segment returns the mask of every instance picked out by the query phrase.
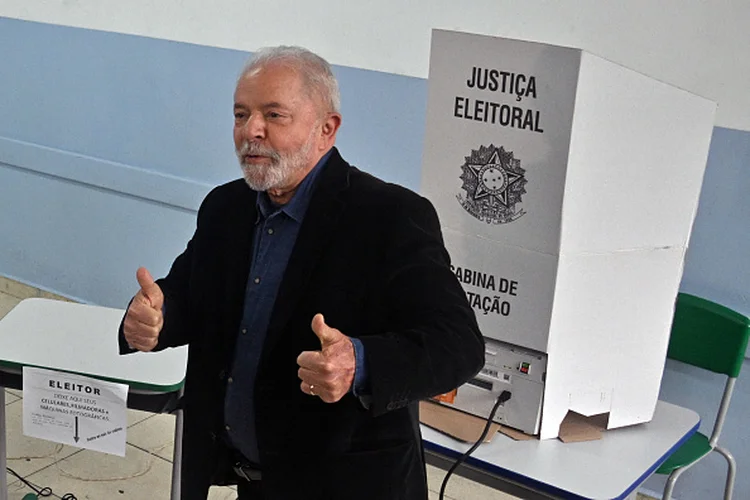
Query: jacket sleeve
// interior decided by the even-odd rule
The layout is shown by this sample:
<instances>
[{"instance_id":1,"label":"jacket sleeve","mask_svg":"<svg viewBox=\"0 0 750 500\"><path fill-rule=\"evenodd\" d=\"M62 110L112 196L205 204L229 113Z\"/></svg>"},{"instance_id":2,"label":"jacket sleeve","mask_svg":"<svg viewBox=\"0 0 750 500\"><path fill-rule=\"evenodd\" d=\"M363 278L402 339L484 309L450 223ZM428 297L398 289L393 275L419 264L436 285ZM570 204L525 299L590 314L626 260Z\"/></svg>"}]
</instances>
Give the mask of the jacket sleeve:
<instances>
[{"instance_id":1,"label":"jacket sleeve","mask_svg":"<svg viewBox=\"0 0 750 500\"><path fill-rule=\"evenodd\" d=\"M385 244L384 271L385 275L386 333L360 337L365 348L371 392L371 409L375 415L400 408L412 402L452 390L472 378L484 365L484 342L474 314L458 281L451 270L449 256L444 246L438 217L431 203L423 197L410 196L403 202L390 222Z\"/></svg>"}]
</instances>

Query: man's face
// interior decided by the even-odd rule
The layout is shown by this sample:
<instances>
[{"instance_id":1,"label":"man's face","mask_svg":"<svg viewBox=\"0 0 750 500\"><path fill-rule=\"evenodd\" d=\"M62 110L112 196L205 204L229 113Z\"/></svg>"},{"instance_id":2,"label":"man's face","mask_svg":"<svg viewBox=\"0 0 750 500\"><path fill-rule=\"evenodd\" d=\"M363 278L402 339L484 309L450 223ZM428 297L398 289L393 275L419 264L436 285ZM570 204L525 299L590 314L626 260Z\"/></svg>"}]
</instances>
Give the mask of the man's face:
<instances>
[{"instance_id":1,"label":"man's face","mask_svg":"<svg viewBox=\"0 0 750 500\"><path fill-rule=\"evenodd\" d=\"M241 78L235 92L234 117L234 139L236 151L247 183L253 190L262 191L295 187L313 167L324 151L320 131L324 113L319 102L306 94L300 77L294 70L282 65L271 63Z\"/></svg>"}]
</instances>

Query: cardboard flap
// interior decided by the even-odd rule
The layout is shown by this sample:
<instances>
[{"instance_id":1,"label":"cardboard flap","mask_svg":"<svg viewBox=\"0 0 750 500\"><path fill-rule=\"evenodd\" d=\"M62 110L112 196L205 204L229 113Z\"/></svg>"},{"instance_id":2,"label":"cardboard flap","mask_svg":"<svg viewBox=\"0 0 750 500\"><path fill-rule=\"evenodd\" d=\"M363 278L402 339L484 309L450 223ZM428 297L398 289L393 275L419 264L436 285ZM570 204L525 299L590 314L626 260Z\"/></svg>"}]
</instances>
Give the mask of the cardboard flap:
<instances>
[{"instance_id":1,"label":"cardboard flap","mask_svg":"<svg viewBox=\"0 0 750 500\"><path fill-rule=\"evenodd\" d=\"M562 441L566 443L596 440L601 439L603 431L607 429L608 413L601 414L588 417L572 411L569 411L560 426L558 437Z\"/></svg>"},{"instance_id":2,"label":"cardboard flap","mask_svg":"<svg viewBox=\"0 0 750 500\"><path fill-rule=\"evenodd\" d=\"M486 424L486 420L439 404L427 401L420 401L420 422L461 441L473 443L478 440ZM484 441L485 442L490 442L500 427L499 424L493 423Z\"/></svg>"},{"instance_id":3,"label":"cardboard flap","mask_svg":"<svg viewBox=\"0 0 750 500\"><path fill-rule=\"evenodd\" d=\"M430 427L461 441L473 443L479 438L486 424L486 420L476 416L430 401L420 401L420 422ZM491 442L497 431L517 441L537 439L537 437L493 422L483 442Z\"/></svg>"}]
</instances>

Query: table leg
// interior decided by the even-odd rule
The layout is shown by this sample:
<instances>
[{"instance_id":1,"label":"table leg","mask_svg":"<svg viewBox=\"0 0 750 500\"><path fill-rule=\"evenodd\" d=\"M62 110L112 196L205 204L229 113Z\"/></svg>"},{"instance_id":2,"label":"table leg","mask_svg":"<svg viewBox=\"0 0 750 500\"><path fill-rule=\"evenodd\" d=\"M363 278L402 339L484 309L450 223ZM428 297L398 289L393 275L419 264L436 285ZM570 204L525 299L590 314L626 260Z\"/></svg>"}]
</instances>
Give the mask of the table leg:
<instances>
[{"instance_id":1,"label":"table leg","mask_svg":"<svg viewBox=\"0 0 750 500\"><path fill-rule=\"evenodd\" d=\"M7 464L6 459L6 427L5 404L5 388L0 385L0 500L8 500L7 470L6 469Z\"/></svg>"},{"instance_id":2,"label":"table leg","mask_svg":"<svg viewBox=\"0 0 750 500\"><path fill-rule=\"evenodd\" d=\"M175 413L176 418L175 427L172 474L171 500L180 500L181 492L181 472L182 450L183 420L183 409L178 409ZM182 396L182 390L179 395ZM0 500L6 500L1 498L0 498Z\"/></svg>"}]
</instances>

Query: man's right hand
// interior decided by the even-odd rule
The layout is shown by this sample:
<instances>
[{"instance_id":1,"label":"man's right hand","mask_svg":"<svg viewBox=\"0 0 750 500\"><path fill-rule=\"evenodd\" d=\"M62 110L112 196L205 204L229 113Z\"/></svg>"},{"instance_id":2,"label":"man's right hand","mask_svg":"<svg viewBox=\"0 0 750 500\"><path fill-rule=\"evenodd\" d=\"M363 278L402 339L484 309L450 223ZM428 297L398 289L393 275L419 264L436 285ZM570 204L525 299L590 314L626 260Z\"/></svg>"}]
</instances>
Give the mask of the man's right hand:
<instances>
[{"instance_id":1,"label":"man's right hand","mask_svg":"<svg viewBox=\"0 0 750 500\"><path fill-rule=\"evenodd\" d=\"M163 312L164 296L162 291L146 268L141 267L137 271L136 276L140 289L133 299L126 314L123 325L124 337L131 348L141 351L150 351L157 345L160 332L163 326Z\"/></svg>"}]
</instances>

